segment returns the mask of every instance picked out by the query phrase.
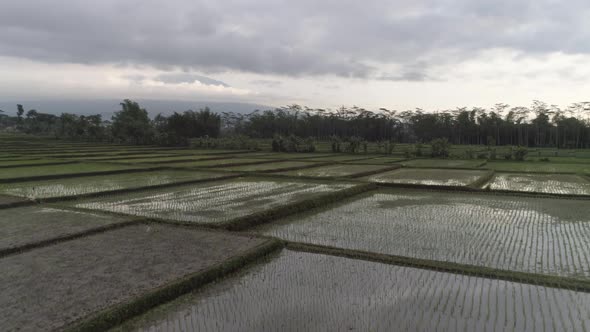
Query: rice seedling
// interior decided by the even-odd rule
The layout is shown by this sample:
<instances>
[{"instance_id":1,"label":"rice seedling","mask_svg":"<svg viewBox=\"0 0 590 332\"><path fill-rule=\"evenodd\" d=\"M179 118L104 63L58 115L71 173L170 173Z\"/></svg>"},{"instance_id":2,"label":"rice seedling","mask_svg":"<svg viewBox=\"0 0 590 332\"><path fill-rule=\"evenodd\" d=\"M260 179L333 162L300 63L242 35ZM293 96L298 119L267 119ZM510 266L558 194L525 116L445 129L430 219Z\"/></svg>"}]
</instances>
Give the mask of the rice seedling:
<instances>
[{"instance_id":1,"label":"rice seedling","mask_svg":"<svg viewBox=\"0 0 590 332\"><path fill-rule=\"evenodd\" d=\"M215 182L197 185L191 185L120 195L115 195L89 201L76 203L75 207L80 208L106 211L137 216L185 222L210 224L218 223L294 202L343 189L350 188L353 184L320 183L289 181L281 181L250 179Z\"/></svg>"},{"instance_id":2,"label":"rice seedling","mask_svg":"<svg viewBox=\"0 0 590 332\"><path fill-rule=\"evenodd\" d=\"M590 323L590 294L506 281L481 278L377 263L338 257L285 250L278 255L237 275L207 286L199 291L184 296L172 302L149 311L145 314L125 323L112 331L142 330L147 331L261 331L265 330L320 331L342 331L349 330L372 331L430 331L441 330L464 331L505 330L584 330Z\"/></svg>"},{"instance_id":3,"label":"rice seedling","mask_svg":"<svg viewBox=\"0 0 590 332\"><path fill-rule=\"evenodd\" d=\"M501 161L497 162L488 162L484 167L489 169L493 169L497 171L516 172L547 173L581 173L590 174L590 163L566 163L542 162L506 162Z\"/></svg>"},{"instance_id":4,"label":"rice seedling","mask_svg":"<svg viewBox=\"0 0 590 332\"><path fill-rule=\"evenodd\" d=\"M415 167L438 168L476 168L480 166L485 161L479 160L469 160L447 159L415 159L413 160L405 161L401 163L404 167Z\"/></svg>"},{"instance_id":5,"label":"rice seedling","mask_svg":"<svg viewBox=\"0 0 590 332\"><path fill-rule=\"evenodd\" d=\"M303 167L308 167L317 164L313 162L295 161L284 161L280 162L276 162L260 164L249 165L235 166L230 166L222 167L221 169L230 171L249 172L279 171L285 169L289 169Z\"/></svg>"},{"instance_id":6,"label":"rice seedling","mask_svg":"<svg viewBox=\"0 0 590 332\"><path fill-rule=\"evenodd\" d=\"M354 176L358 174L377 172L380 170L388 170L389 168L383 165L361 165L339 164L322 166L278 173L279 174L289 176L312 177L347 177Z\"/></svg>"},{"instance_id":7,"label":"rice seedling","mask_svg":"<svg viewBox=\"0 0 590 332\"><path fill-rule=\"evenodd\" d=\"M412 169L404 168L401 169L369 176L363 179L372 182L381 183L404 184L438 186L467 186L477 181L482 177L486 175L486 171L469 170L435 169Z\"/></svg>"},{"instance_id":8,"label":"rice seedling","mask_svg":"<svg viewBox=\"0 0 590 332\"><path fill-rule=\"evenodd\" d=\"M497 173L489 185L490 190L515 191L524 192L543 193L572 195L590 195L590 182L581 176L566 174L537 174Z\"/></svg>"},{"instance_id":9,"label":"rice seedling","mask_svg":"<svg viewBox=\"0 0 590 332\"><path fill-rule=\"evenodd\" d=\"M166 185L168 184L211 179L227 176L225 173L196 171L170 170L160 170L160 171L105 175L99 176L58 179L29 182L0 184L0 193L14 196L25 197L31 199L43 199L61 197L68 197L96 193Z\"/></svg>"},{"instance_id":10,"label":"rice seedling","mask_svg":"<svg viewBox=\"0 0 590 332\"><path fill-rule=\"evenodd\" d=\"M260 227L257 232L289 241L320 245L436 261L487 267L505 270L590 279L590 220L586 201L545 198L515 197L484 194L446 193L427 191L394 189L369 194L327 210L289 218Z\"/></svg>"}]
</instances>

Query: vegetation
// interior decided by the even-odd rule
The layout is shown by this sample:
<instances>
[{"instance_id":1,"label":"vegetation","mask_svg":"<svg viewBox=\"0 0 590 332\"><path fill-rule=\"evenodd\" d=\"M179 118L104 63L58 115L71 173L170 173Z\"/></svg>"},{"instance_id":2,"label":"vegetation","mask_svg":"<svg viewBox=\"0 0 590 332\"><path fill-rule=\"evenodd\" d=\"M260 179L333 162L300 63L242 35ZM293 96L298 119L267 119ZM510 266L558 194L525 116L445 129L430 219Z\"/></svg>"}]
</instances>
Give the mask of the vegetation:
<instances>
[{"instance_id":1,"label":"vegetation","mask_svg":"<svg viewBox=\"0 0 590 332\"><path fill-rule=\"evenodd\" d=\"M382 108L376 112L357 107L342 107L336 110L314 109L294 105L273 110L258 111L248 114L227 113L217 114L206 108L196 112L191 110L166 116L159 114L152 121L136 101L124 100L119 111L107 122L98 115L82 116L64 113L60 116L42 113L35 110L25 111L23 105L17 105L16 117L0 112L0 128L24 132L78 140L123 142L135 144L153 144L186 146L195 138L201 138L196 146L212 148L233 146L240 144L248 149L256 149L255 144L245 143L250 139L271 139L276 142L272 147L276 151L297 152L314 151L315 141L331 141L332 152L366 152L368 142L375 142L380 153L392 153L397 143L418 144L408 153L420 157L422 153L419 143L436 141L438 147L445 139L449 144L470 145L487 145L490 149L485 158L496 159L496 146L507 146L571 148L590 148L590 103L575 103L564 109L535 100L530 107L511 107L505 104L498 104L490 109L477 107L429 112L419 109L400 112ZM443 158L448 156L445 150L437 150L433 153ZM231 139L217 142L219 137Z\"/></svg>"}]
</instances>

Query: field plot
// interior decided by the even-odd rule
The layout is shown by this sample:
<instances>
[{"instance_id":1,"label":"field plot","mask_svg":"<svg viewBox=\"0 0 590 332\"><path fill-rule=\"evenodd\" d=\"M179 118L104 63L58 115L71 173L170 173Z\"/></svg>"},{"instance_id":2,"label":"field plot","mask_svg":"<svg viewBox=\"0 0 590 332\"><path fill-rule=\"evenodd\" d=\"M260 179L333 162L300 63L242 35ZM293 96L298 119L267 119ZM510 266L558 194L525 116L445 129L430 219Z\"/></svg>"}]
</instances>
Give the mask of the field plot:
<instances>
[{"instance_id":1,"label":"field plot","mask_svg":"<svg viewBox=\"0 0 590 332\"><path fill-rule=\"evenodd\" d=\"M32 199L42 199L60 197L66 197L87 194L120 190L164 185L173 183L213 179L230 175L223 173L197 171L171 170L161 170L159 171L134 173L72 178L16 183L0 184L0 194L24 197Z\"/></svg>"},{"instance_id":2,"label":"field plot","mask_svg":"<svg viewBox=\"0 0 590 332\"><path fill-rule=\"evenodd\" d=\"M120 155L118 154L104 155L85 157L76 157L68 158L68 160L79 160L100 161L108 161L113 160L113 161L138 159L153 158L167 157L174 156L178 156L177 154L163 153L143 153L141 154L136 154L126 155L128 154Z\"/></svg>"},{"instance_id":3,"label":"field plot","mask_svg":"<svg viewBox=\"0 0 590 332\"><path fill-rule=\"evenodd\" d=\"M590 195L590 182L581 176L565 174L521 174L497 173L494 177L489 186L493 190L502 190L526 192L574 195Z\"/></svg>"},{"instance_id":4,"label":"field plot","mask_svg":"<svg viewBox=\"0 0 590 332\"><path fill-rule=\"evenodd\" d=\"M329 256L285 250L264 264L255 266L237 276L226 279L154 309L120 326L116 331L323 331L502 331L585 330L590 323L590 294L497 280L480 278Z\"/></svg>"},{"instance_id":5,"label":"field plot","mask_svg":"<svg viewBox=\"0 0 590 332\"><path fill-rule=\"evenodd\" d=\"M265 159L243 158L230 158L226 159L222 159L208 160L185 162L171 163L167 163L165 167L181 167L185 168L200 167L210 167L238 165L255 164L259 164L273 162L272 160Z\"/></svg>"},{"instance_id":6,"label":"field plot","mask_svg":"<svg viewBox=\"0 0 590 332\"><path fill-rule=\"evenodd\" d=\"M481 160L469 160L447 159L413 159L415 160L405 161L401 163L406 167L418 167L441 168L476 168L485 162Z\"/></svg>"},{"instance_id":7,"label":"field plot","mask_svg":"<svg viewBox=\"0 0 590 332\"><path fill-rule=\"evenodd\" d=\"M321 153L278 153L272 152L274 153L266 153L256 156L256 158L267 159L306 159L310 158L327 157L332 156L335 154ZM248 157L253 156L253 154L247 154Z\"/></svg>"},{"instance_id":8,"label":"field plot","mask_svg":"<svg viewBox=\"0 0 590 332\"><path fill-rule=\"evenodd\" d=\"M0 262L0 285L0 313L3 331L31 331L60 330L77 320L110 306L129 302L136 297L170 284L176 280L211 268L229 258L268 243L264 240L214 232L198 231L180 227L156 225L129 226L87 237L65 242L16 255L4 257Z\"/></svg>"},{"instance_id":9,"label":"field plot","mask_svg":"<svg viewBox=\"0 0 590 332\"><path fill-rule=\"evenodd\" d=\"M386 156L388 157L380 157L368 159L358 160L348 161L345 163L350 164L394 164L404 160L406 160L406 158L402 157Z\"/></svg>"},{"instance_id":10,"label":"field plot","mask_svg":"<svg viewBox=\"0 0 590 332\"><path fill-rule=\"evenodd\" d=\"M309 158L309 160L328 162L331 161L337 162L344 161L367 160L369 160L378 156L373 155L371 155L357 154L359 155L351 154L334 154L327 156L323 157L319 157Z\"/></svg>"},{"instance_id":11,"label":"field plot","mask_svg":"<svg viewBox=\"0 0 590 332\"><path fill-rule=\"evenodd\" d=\"M216 158L218 159L223 157L212 155L184 155L176 156L152 157L141 158L137 158L119 159L113 160L113 162L120 163L151 163L155 164L162 163L169 163L189 161L196 160L194 161L212 159Z\"/></svg>"},{"instance_id":12,"label":"field plot","mask_svg":"<svg viewBox=\"0 0 590 332\"><path fill-rule=\"evenodd\" d=\"M17 160L0 160L0 168L6 168L24 166L33 166L37 164L63 164L69 162L57 159L19 159Z\"/></svg>"},{"instance_id":13,"label":"field plot","mask_svg":"<svg viewBox=\"0 0 590 332\"><path fill-rule=\"evenodd\" d=\"M275 162L260 164L251 165L235 166L223 167L219 169L221 169L230 171L249 172L279 171L283 169L288 169L300 167L308 167L317 164L317 162L293 161L285 161L281 162Z\"/></svg>"},{"instance_id":14,"label":"field plot","mask_svg":"<svg viewBox=\"0 0 590 332\"><path fill-rule=\"evenodd\" d=\"M339 164L331 165L283 172L277 174L292 176L311 177L338 177L353 176L356 174L361 174L371 172L375 172L388 169L389 167L382 165L359 165Z\"/></svg>"},{"instance_id":15,"label":"field plot","mask_svg":"<svg viewBox=\"0 0 590 332\"><path fill-rule=\"evenodd\" d=\"M583 173L590 174L590 163L582 164L584 163L562 163L562 164L550 162L507 162L500 161L496 162L488 162L483 168L493 169L497 171L518 172L555 173Z\"/></svg>"},{"instance_id":16,"label":"field plot","mask_svg":"<svg viewBox=\"0 0 590 332\"><path fill-rule=\"evenodd\" d=\"M135 193L123 195L114 195L110 197L77 203L76 207L81 208L107 211L145 217L207 224L218 223L304 199L314 198L314 196L352 187L354 184L339 184L290 181L281 181L254 179L239 179L195 185L190 185Z\"/></svg>"},{"instance_id":17,"label":"field plot","mask_svg":"<svg viewBox=\"0 0 590 332\"><path fill-rule=\"evenodd\" d=\"M107 216L94 213L71 211L57 208L39 207L22 207L2 210L0 214L0 252L13 248L20 247L29 244L49 240L53 238L61 237L97 228L108 226L127 221L123 218L114 216Z\"/></svg>"},{"instance_id":18,"label":"field plot","mask_svg":"<svg viewBox=\"0 0 590 332\"><path fill-rule=\"evenodd\" d=\"M94 163L75 163L71 164L54 165L40 166L19 167L13 168L0 168L0 181L5 180L25 178L34 177L51 176L71 174L79 174L101 172L115 171L135 169L140 169L142 166L137 166Z\"/></svg>"},{"instance_id":19,"label":"field plot","mask_svg":"<svg viewBox=\"0 0 590 332\"><path fill-rule=\"evenodd\" d=\"M466 186L479 180L487 174L485 171L473 170L430 169L409 169L405 168L369 176L365 178L363 178L371 182L402 184L424 185L441 186Z\"/></svg>"},{"instance_id":20,"label":"field plot","mask_svg":"<svg viewBox=\"0 0 590 332\"><path fill-rule=\"evenodd\" d=\"M329 210L305 216L288 218L279 223L270 224L260 229L263 234L278 237L285 240L423 259L464 264L531 273L590 278L590 215L587 201L543 198L514 197L483 194L447 193L400 189L378 192Z\"/></svg>"}]
</instances>

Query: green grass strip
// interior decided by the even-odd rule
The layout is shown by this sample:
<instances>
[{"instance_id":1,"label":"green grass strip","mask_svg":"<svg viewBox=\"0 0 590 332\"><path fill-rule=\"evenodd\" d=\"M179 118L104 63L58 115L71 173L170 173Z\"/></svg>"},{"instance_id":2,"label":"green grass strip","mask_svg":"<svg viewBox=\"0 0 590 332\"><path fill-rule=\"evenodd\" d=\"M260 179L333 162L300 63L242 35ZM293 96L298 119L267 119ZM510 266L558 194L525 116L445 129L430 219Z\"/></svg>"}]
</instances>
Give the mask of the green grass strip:
<instances>
[{"instance_id":1,"label":"green grass strip","mask_svg":"<svg viewBox=\"0 0 590 332\"><path fill-rule=\"evenodd\" d=\"M127 303L117 305L94 314L65 328L65 331L72 332L84 332L105 331L120 324L126 320L143 313L159 305L172 300L195 289L203 286L239 269L244 266L283 247L282 242L270 239L270 240L258 246L248 250L208 269L187 276L145 294L139 296Z\"/></svg>"},{"instance_id":2,"label":"green grass strip","mask_svg":"<svg viewBox=\"0 0 590 332\"><path fill-rule=\"evenodd\" d=\"M484 278L496 279L541 286L555 288L572 290L584 292L590 292L590 280L585 280L577 278L546 275L505 270L462 264L391 255L374 253L365 251L338 248L334 247L291 242L286 242L287 249L298 251L330 255L375 262L388 264L405 266L442 272L452 273Z\"/></svg>"}]
</instances>

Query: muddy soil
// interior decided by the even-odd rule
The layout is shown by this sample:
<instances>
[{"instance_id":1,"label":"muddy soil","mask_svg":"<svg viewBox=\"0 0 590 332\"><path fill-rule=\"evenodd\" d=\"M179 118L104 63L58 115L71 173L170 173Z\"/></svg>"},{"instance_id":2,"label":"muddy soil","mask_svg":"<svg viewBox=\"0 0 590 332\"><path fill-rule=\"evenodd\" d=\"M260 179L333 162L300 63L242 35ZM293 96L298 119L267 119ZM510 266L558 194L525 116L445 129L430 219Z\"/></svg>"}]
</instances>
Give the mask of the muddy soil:
<instances>
[{"instance_id":1,"label":"muddy soil","mask_svg":"<svg viewBox=\"0 0 590 332\"><path fill-rule=\"evenodd\" d=\"M42 331L59 329L88 315L113 305L124 303L137 296L191 274L205 270L231 257L266 242L261 239L237 236L216 232L204 231L164 225L136 225L122 228L75 240L65 242L0 259L0 331Z\"/></svg>"}]
</instances>

